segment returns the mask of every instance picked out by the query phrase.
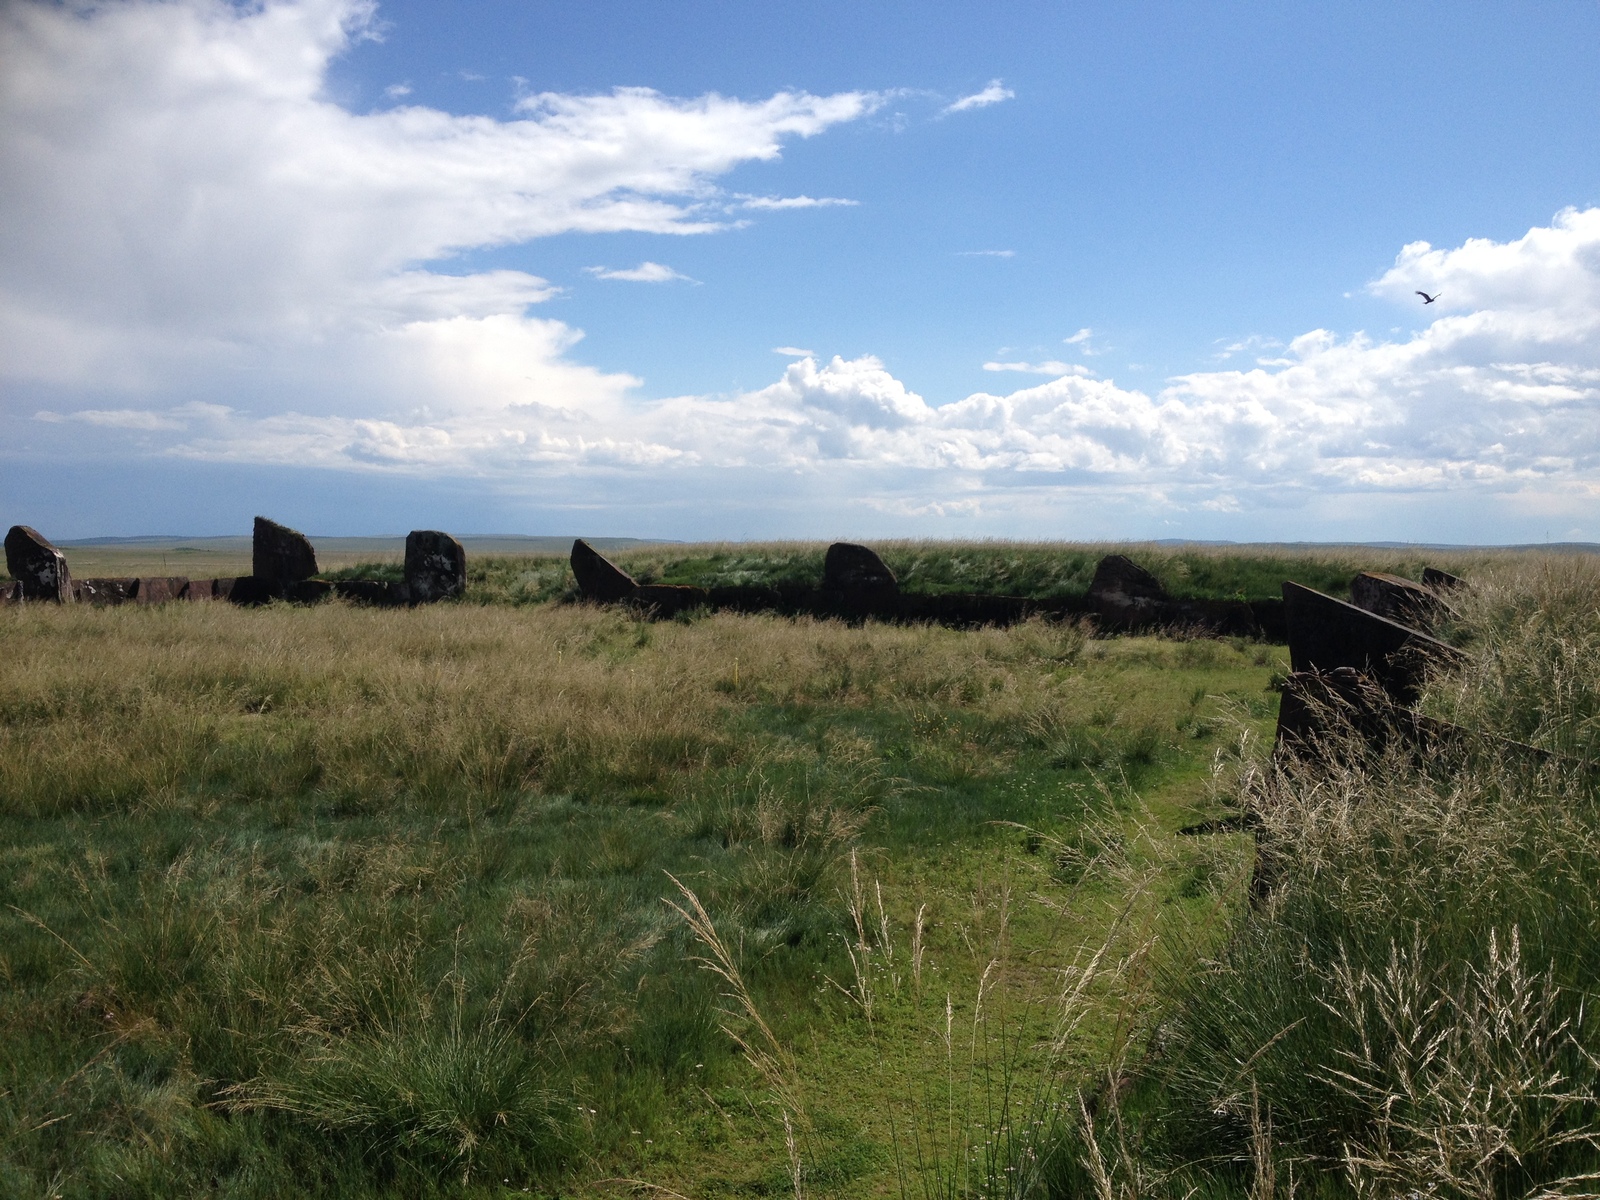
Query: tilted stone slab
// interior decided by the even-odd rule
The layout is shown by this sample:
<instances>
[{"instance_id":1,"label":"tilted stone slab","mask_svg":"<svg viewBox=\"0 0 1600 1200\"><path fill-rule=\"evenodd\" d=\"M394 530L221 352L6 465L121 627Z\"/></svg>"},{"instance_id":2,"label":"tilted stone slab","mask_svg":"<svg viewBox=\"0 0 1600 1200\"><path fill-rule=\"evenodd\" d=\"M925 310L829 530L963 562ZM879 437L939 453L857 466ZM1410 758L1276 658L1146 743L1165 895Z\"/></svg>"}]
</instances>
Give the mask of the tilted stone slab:
<instances>
[{"instance_id":1,"label":"tilted stone slab","mask_svg":"<svg viewBox=\"0 0 1600 1200\"><path fill-rule=\"evenodd\" d=\"M1425 567L1422 573L1421 581L1424 586L1438 592L1449 592L1466 586L1465 580L1448 572L1431 567Z\"/></svg>"},{"instance_id":2,"label":"tilted stone slab","mask_svg":"<svg viewBox=\"0 0 1600 1200\"><path fill-rule=\"evenodd\" d=\"M1459 665L1467 659L1462 652L1422 632L1287 580L1282 586L1292 667L1295 672L1330 671L1346 666L1369 675L1397 702L1408 706L1417 699L1429 664Z\"/></svg>"},{"instance_id":3,"label":"tilted stone slab","mask_svg":"<svg viewBox=\"0 0 1600 1200\"><path fill-rule=\"evenodd\" d=\"M631 597L637 586L636 581L582 539L576 539L569 559L583 599L603 603L615 602Z\"/></svg>"},{"instance_id":4,"label":"tilted stone slab","mask_svg":"<svg viewBox=\"0 0 1600 1200\"><path fill-rule=\"evenodd\" d=\"M54 602L72 602L75 598L71 578L64 555L31 527L12 526L5 538L6 563L9 573L20 586L20 596L26 600L42 600Z\"/></svg>"},{"instance_id":5,"label":"tilted stone slab","mask_svg":"<svg viewBox=\"0 0 1600 1200\"><path fill-rule=\"evenodd\" d=\"M411 603L429 603L463 595L466 587L466 558L464 549L459 541L446 532L417 530L408 534L405 552L404 581L407 597Z\"/></svg>"},{"instance_id":6,"label":"tilted stone slab","mask_svg":"<svg viewBox=\"0 0 1600 1200\"><path fill-rule=\"evenodd\" d=\"M1403 624L1427 630L1432 627L1435 620L1448 611L1439 596L1428 587L1400 576L1378 572L1360 572L1351 582L1351 602L1360 608Z\"/></svg>"},{"instance_id":7,"label":"tilted stone slab","mask_svg":"<svg viewBox=\"0 0 1600 1200\"><path fill-rule=\"evenodd\" d=\"M287 584L306 579L317 574L318 569L314 550L308 539L301 533L263 517L257 516L254 521L252 564L252 577L271 579Z\"/></svg>"}]
</instances>

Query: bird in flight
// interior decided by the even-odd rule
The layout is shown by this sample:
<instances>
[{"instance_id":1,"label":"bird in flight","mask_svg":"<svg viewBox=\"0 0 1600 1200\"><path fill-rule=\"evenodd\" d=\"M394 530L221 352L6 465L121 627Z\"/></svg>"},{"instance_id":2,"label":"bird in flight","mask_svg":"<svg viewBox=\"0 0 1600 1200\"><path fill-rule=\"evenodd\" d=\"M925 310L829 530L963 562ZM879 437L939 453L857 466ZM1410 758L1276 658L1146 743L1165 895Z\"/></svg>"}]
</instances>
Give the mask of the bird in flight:
<instances>
[{"instance_id":1,"label":"bird in flight","mask_svg":"<svg viewBox=\"0 0 1600 1200\"><path fill-rule=\"evenodd\" d=\"M1430 295L1420 290L1415 293L1423 298L1425 305L1429 305L1435 302L1441 294Z\"/></svg>"}]
</instances>

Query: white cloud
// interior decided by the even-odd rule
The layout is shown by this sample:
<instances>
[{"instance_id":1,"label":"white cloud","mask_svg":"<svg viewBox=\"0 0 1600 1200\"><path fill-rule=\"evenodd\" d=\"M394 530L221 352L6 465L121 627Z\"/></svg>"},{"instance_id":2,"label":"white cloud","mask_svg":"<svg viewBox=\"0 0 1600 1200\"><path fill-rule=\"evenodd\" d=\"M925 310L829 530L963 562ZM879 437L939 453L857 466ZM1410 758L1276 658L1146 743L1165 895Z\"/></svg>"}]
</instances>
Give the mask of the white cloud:
<instances>
[{"instance_id":1,"label":"white cloud","mask_svg":"<svg viewBox=\"0 0 1600 1200\"><path fill-rule=\"evenodd\" d=\"M597 266L584 268L587 273L603 280L655 283L675 281L699 282L662 264L651 261L646 261L633 268L619 269L611 269Z\"/></svg>"},{"instance_id":2,"label":"white cloud","mask_svg":"<svg viewBox=\"0 0 1600 1200\"><path fill-rule=\"evenodd\" d=\"M671 98L633 88L596 96L531 95L512 121L408 107L355 115L325 98L326 67L372 19L356 0L293 0L239 8L216 0L128 0L115 6L0 5L0 412L49 447L163 454L190 459L487 478L503 489L633 479L737 496L746 507L797 494L795 479L905 515L1006 513L1007 497L1086 488L1137 495L1143 505L1276 512L1307 496L1421 493L1511 496L1563 529L1600 494L1600 209L1570 210L1514 241L1471 240L1454 249L1408 244L1369 290L1428 322L1412 335L1305 333L1248 369L1195 371L1141 392L1061 361L994 361L985 368L1055 376L1011 392L932 404L874 357L822 361L796 346L779 380L750 392L640 402L637 377L587 366L573 358L581 333L527 311L559 290L516 270L449 272L453 254L567 231L710 233L748 196L721 194L717 181L740 163L775 159L785 143L871 111L875 95ZM671 268L647 262L611 277L671 279ZM1063 341L1089 354L1094 334L1084 328ZM1413 290L1445 295L1424 312Z\"/></svg>"},{"instance_id":3,"label":"white cloud","mask_svg":"<svg viewBox=\"0 0 1600 1200\"><path fill-rule=\"evenodd\" d=\"M859 200L829 197L814 198L809 196L801 195L792 197L776 197L740 196L737 207L755 210L778 210L844 206L859 206Z\"/></svg>"},{"instance_id":4,"label":"white cloud","mask_svg":"<svg viewBox=\"0 0 1600 1200\"><path fill-rule=\"evenodd\" d=\"M973 257L987 257L1010 258L1014 257L1016 252L1010 249L1000 249L996 250L984 250L958 251L956 256Z\"/></svg>"},{"instance_id":5,"label":"white cloud","mask_svg":"<svg viewBox=\"0 0 1600 1200\"><path fill-rule=\"evenodd\" d=\"M384 90L384 94L391 99L399 99L404 97L410 95L413 89L409 84L401 83L397 83L387 86Z\"/></svg>"},{"instance_id":6,"label":"white cloud","mask_svg":"<svg viewBox=\"0 0 1600 1200\"><path fill-rule=\"evenodd\" d=\"M989 106L1015 97L1014 90L1004 87L1001 80L992 80L982 91L961 98L942 109L944 114L951 114Z\"/></svg>"},{"instance_id":7,"label":"white cloud","mask_svg":"<svg viewBox=\"0 0 1600 1200\"><path fill-rule=\"evenodd\" d=\"M782 355L788 357L797 358L812 357L815 351L789 346L773 347L772 353Z\"/></svg>"},{"instance_id":8,"label":"white cloud","mask_svg":"<svg viewBox=\"0 0 1600 1200\"><path fill-rule=\"evenodd\" d=\"M240 7L214 0L130 0L114 5L62 5L20 0L0 9L0 346L0 382L78 389L197 395L244 386L264 405L270 393L289 394L307 411L389 410L393 399L349 368L392 339L433 346L446 358L478 355L523 321L523 349L572 341L560 326L527 322L522 309L554 293L544 281L516 271L445 274L454 254L565 232L707 233L725 226L717 178L742 162L776 160L786 139L812 136L871 111L879 100L860 91L823 97L786 91L755 102L708 95L683 100L636 88L583 96L542 93L521 100L516 120L458 116L415 105L357 114L331 101L324 90L330 62L373 28L374 9L362 0L289 0Z\"/></svg>"},{"instance_id":9,"label":"white cloud","mask_svg":"<svg viewBox=\"0 0 1600 1200\"><path fill-rule=\"evenodd\" d=\"M1316 494L1463 492L1544 495L1552 508L1588 504L1600 489L1600 305L1572 305L1600 271L1600 212L1563 214L1552 227L1504 248L1472 244L1425 260L1494 307L1443 316L1407 341L1384 341L1317 330L1293 339L1272 365L1184 374L1154 394L1124 387L1066 363L991 362L990 371L1046 371L1059 377L1003 395L980 393L944 405L932 405L874 358L818 360L793 346L778 349L799 356L770 387L726 397L686 396L647 405L627 400L627 379L592 372L550 388L493 378L489 367L516 357L500 350L440 370L490 400L425 421L218 417L216 435L178 443L179 452L204 456L277 455L319 461L511 473L528 463L566 470L696 468L696 486L710 487L716 471L792 471L835 479L834 487L877 497L891 511L910 514L945 501L957 481L964 500L1025 488L1101 487L1139 493L1148 503L1225 513L1273 508ZM1406 252L1374 287L1400 293L1419 254ZM522 319L504 318L506 339L557 336ZM584 402L557 407L540 397L586 390ZM548 361L566 347L547 343L526 357ZM1549 269L1569 286L1548 289L1536 277ZM414 374L413 364L394 364L395 386Z\"/></svg>"}]
</instances>

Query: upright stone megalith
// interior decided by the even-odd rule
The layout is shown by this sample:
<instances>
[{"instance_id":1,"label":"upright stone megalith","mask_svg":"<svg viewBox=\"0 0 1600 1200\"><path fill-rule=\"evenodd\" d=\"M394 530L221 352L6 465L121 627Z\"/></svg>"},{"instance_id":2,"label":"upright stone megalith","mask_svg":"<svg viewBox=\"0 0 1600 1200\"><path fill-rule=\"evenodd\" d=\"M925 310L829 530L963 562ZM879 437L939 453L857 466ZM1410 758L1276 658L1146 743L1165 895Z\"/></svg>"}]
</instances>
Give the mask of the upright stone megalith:
<instances>
[{"instance_id":1,"label":"upright stone megalith","mask_svg":"<svg viewBox=\"0 0 1600 1200\"><path fill-rule=\"evenodd\" d=\"M599 553L583 539L576 539L572 548L570 563L584 600L606 603L615 602L632 597L637 587L635 580Z\"/></svg>"},{"instance_id":2,"label":"upright stone megalith","mask_svg":"<svg viewBox=\"0 0 1600 1200\"><path fill-rule=\"evenodd\" d=\"M466 558L464 549L458 540L445 532L418 530L409 533L406 542L404 572L406 595L411 603L427 603L463 595L466 583Z\"/></svg>"},{"instance_id":3,"label":"upright stone megalith","mask_svg":"<svg viewBox=\"0 0 1600 1200\"><path fill-rule=\"evenodd\" d=\"M69 602L75 599L70 574L63 554L46 539L30 527L18 525L11 527L5 539L6 560L9 572L18 583L20 598L26 600L46 600L54 602Z\"/></svg>"},{"instance_id":4,"label":"upright stone megalith","mask_svg":"<svg viewBox=\"0 0 1600 1200\"><path fill-rule=\"evenodd\" d=\"M1112 554L1101 559L1088 589L1087 596L1101 620L1116 626L1131 627L1145 625L1156 621L1166 605L1168 597L1162 585L1154 575L1124 555Z\"/></svg>"},{"instance_id":5,"label":"upright stone megalith","mask_svg":"<svg viewBox=\"0 0 1600 1200\"><path fill-rule=\"evenodd\" d=\"M863 545L851 543L833 543L825 554L823 589L843 593L848 599L858 602L890 602L898 596L898 581L893 572L874 551Z\"/></svg>"},{"instance_id":6,"label":"upright stone megalith","mask_svg":"<svg viewBox=\"0 0 1600 1200\"><path fill-rule=\"evenodd\" d=\"M303 534L263 517L257 516L254 521L252 568L252 576L282 584L298 582L316 574L318 569L313 546Z\"/></svg>"}]
</instances>

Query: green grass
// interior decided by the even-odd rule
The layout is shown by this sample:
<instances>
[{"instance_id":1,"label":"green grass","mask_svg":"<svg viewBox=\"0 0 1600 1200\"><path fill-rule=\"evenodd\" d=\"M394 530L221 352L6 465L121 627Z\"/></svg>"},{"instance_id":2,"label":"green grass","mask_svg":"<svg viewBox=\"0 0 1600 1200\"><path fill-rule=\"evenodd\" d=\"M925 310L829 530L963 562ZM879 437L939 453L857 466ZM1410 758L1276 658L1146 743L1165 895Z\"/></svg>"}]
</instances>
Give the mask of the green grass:
<instances>
[{"instance_id":1,"label":"green grass","mask_svg":"<svg viewBox=\"0 0 1600 1200\"><path fill-rule=\"evenodd\" d=\"M1265 764L1284 649L1240 640L1092 639L1071 623L963 631L716 614L651 624L579 605L490 603L379 611L348 607L6 608L0 625L0 1193L74 1196L615 1194L619 1177L710 1198L804 1193L853 1196L1264 1195L1270 1186L1325 1194L1529 1196L1595 1164L1594 994L1600 956L1600 825L1590 770L1600 718L1600 578L1590 562L1483 556L1449 635L1473 653L1467 672L1433 679L1426 702L1437 713L1561 752L1542 772L1483 743L1465 759L1350 761L1334 773ZM474 595L522 602L568 586L562 559L474 563ZM1175 836L1180 825L1238 811L1254 815L1277 887L1264 906L1246 900L1256 845L1248 835ZM1260 553L1291 578L1352 566L1321 551L1305 560ZM721 552L657 547L618 557L641 575L671 554ZM1246 587L1239 556L1221 556L1227 585Z\"/></svg>"},{"instance_id":2,"label":"green grass","mask_svg":"<svg viewBox=\"0 0 1600 1200\"><path fill-rule=\"evenodd\" d=\"M1265 727L1281 651L1245 642L1089 641L1074 627L1035 623L974 633L727 616L651 625L581 607L366 610L334 604L319 607L11 608L0 625L0 1178L9 1192L82 1196L202 1194L343 1196L569 1188L609 1175L642 1176L702 1195L759 1192L783 1177L783 1135L760 1084L722 1030L718 996L668 898L667 871L695 889L732 945L779 1036L807 1051L808 1171L843 1192L882 1192L893 1180L894 1131L881 1117L893 1070L832 980L849 979L848 855L883 886L889 921L903 933L926 904L926 977L960 992L981 969L969 947L1001 887L1067 896L1086 885L1007 821L1063 835L1088 817L1118 819L1139 794L1164 794L1176 825L1235 721ZM1041 961L1030 988L1048 988L1048 949L1092 935L1108 917L1098 906L1069 921L1046 906L1018 902L1011 928Z\"/></svg>"}]
</instances>

